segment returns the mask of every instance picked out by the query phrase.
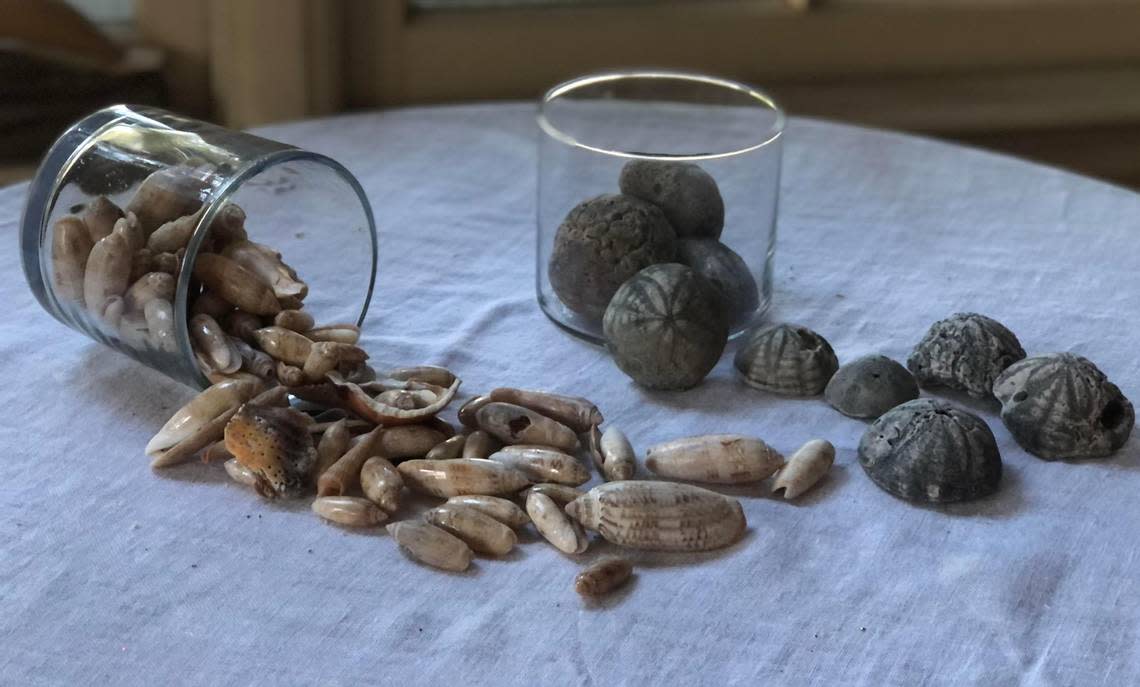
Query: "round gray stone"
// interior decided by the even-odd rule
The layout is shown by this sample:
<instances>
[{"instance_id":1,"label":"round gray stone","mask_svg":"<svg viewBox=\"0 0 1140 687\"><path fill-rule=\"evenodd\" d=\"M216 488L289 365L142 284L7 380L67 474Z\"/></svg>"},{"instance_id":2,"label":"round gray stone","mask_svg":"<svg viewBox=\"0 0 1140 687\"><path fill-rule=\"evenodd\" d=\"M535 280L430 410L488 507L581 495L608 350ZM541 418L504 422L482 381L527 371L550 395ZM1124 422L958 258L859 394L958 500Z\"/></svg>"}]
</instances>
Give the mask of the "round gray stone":
<instances>
[{"instance_id":1,"label":"round gray stone","mask_svg":"<svg viewBox=\"0 0 1140 687\"><path fill-rule=\"evenodd\" d=\"M867 355L841 366L827 384L824 394L828 403L838 411L850 417L874 419L896 406L919 397L919 389L916 381L907 369L894 360L882 355Z\"/></svg>"}]
</instances>

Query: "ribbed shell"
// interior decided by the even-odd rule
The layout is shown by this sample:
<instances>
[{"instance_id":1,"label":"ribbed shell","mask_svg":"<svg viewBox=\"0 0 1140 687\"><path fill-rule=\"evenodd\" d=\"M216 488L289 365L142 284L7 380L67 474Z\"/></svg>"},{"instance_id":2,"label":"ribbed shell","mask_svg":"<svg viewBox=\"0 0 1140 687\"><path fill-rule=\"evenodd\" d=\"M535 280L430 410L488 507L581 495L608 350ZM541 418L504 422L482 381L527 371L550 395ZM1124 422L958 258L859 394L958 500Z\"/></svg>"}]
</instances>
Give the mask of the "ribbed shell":
<instances>
[{"instance_id":1,"label":"ribbed shell","mask_svg":"<svg viewBox=\"0 0 1140 687\"><path fill-rule=\"evenodd\" d=\"M1028 358L1010 366L995 382L992 392L1002 404L1001 418L1018 443L1029 452L1046 459L1073 459L1103 457L1119 449L1127 440L1135 422L1134 406L1089 359L1067 353L1058 353Z\"/></svg>"},{"instance_id":2,"label":"ribbed shell","mask_svg":"<svg viewBox=\"0 0 1140 687\"><path fill-rule=\"evenodd\" d=\"M699 383L717 363L727 342L728 326L718 294L708 281L680 263L648 266L620 287L606 310L603 325L607 346L619 368L641 385L653 389L687 389Z\"/></svg>"},{"instance_id":3,"label":"ribbed shell","mask_svg":"<svg viewBox=\"0 0 1140 687\"><path fill-rule=\"evenodd\" d=\"M728 546L739 539L746 527L745 517L738 500L702 488L678 483L626 480L607 483L596 487L567 506L565 511L588 529L598 531L608 542L633 548L668 551L705 551Z\"/></svg>"},{"instance_id":4,"label":"ribbed shell","mask_svg":"<svg viewBox=\"0 0 1140 687\"><path fill-rule=\"evenodd\" d=\"M792 324L780 324L758 329L751 334L737 352L734 363L747 385L769 392L792 396L812 396L821 394L838 367L838 360L830 344L819 334L803 326Z\"/></svg>"},{"instance_id":5,"label":"ribbed shell","mask_svg":"<svg viewBox=\"0 0 1140 687\"><path fill-rule=\"evenodd\" d=\"M875 484L894 496L916 502L940 503L973 500L994 493L999 487L1002 471L1000 455L992 432L979 417L943 401L934 399L917 399L903 404L889 411L872 423L863 436L858 449L859 462Z\"/></svg>"},{"instance_id":6,"label":"ribbed shell","mask_svg":"<svg viewBox=\"0 0 1140 687\"><path fill-rule=\"evenodd\" d=\"M909 371L896 361L881 355L868 355L841 366L825 387L825 398L830 405L843 414L858 418L876 418L888 410L904 402L918 398L919 389L916 381Z\"/></svg>"},{"instance_id":7,"label":"ribbed shell","mask_svg":"<svg viewBox=\"0 0 1140 687\"><path fill-rule=\"evenodd\" d=\"M963 391L977 398L990 397L994 382L1003 370L1026 355L1016 336L999 322L977 313L958 313L933 324L925 336L914 349L907 361L907 366L923 388L942 386Z\"/></svg>"}]
</instances>

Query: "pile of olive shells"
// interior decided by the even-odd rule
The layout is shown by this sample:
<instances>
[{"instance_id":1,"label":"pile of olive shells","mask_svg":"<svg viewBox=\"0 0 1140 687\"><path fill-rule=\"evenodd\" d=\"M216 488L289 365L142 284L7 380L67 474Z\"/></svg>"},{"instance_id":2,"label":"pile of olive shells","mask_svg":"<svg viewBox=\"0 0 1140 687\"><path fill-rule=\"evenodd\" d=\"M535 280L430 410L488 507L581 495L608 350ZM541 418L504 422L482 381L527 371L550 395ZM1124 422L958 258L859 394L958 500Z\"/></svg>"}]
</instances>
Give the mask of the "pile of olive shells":
<instances>
[{"instance_id":1,"label":"pile of olive shells","mask_svg":"<svg viewBox=\"0 0 1140 687\"><path fill-rule=\"evenodd\" d=\"M798 325L782 324L755 329L736 352L735 365L747 385L770 393L804 397L822 394L832 407L850 417L872 420L858 447L859 462L874 483L893 495L915 502L939 503L972 500L998 491L1003 466L993 433L980 417L940 399L919 399L919 387L932 390L946 388L1001 402L1001 419L1016 441L1029 452L1046 459L1081 459L1107 456L1125 444L1134 424L1134 408L1116 386L1090 361L1067 352L1028 358L1016 336L999 322L975 313L959 313L934 323L909 356L906 367L882 355L867 355L841 366L830 344L817 333Z\"/></svg>"},{"instance_id":2,"label":"pile of olive shells","mask_svg":"<svg viewBox=\"0 0 1140 687\"><path fill-rule=\"evenodd\" d=\"M619 178L620 193L598 196L574 206L557 230L549 263L549 282L565 307L593 320L601 319L606 343L618 366L638 383L651 389L687 389L699 383L715 365L724 349L731 326L754 315L759 302L759 290L744 259L719 240L724 226L725 206L715 179L702 168L692 163L634 160L624 165Z\"/></svg>"}]
</instances>

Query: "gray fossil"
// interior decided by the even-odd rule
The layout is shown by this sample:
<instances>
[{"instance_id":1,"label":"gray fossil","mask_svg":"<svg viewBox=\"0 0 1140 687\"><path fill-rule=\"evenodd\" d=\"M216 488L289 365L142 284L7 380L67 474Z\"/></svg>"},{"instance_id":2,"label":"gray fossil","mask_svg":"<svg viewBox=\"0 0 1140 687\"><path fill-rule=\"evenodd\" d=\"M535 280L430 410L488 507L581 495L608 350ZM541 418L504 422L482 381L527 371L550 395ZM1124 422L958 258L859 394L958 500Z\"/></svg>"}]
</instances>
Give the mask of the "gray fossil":
<instances>
[{"instance_id":1,"label":"gray fossil","mask_svg":"<svg viewBox=\"0 0 1140 687\"><path fill-rule=\"evenodd\" d=\"M619 184L622 193L640 198L661 208L679 237L719 239L724 224L725 206L718 187L712 176L696 164L691 163L648 160L633 160L626 164L620 173Z\"/></svg>"},{"instance_id":2,"label":"gray fossil","mask_svg":"<svg viewBox=\"0 0 1140 687\"><path fill-rule=\"evenodd\" d=\"M996 380L992 391L1002 405L1001 418L1018 443L1029 452L1046 459L1077 459L1103 457L1117 451L1127 440L1135 423L1135 412L1132 404L1112 382L1088 359L1069 353L1056 353L1027 358L1010 366Z\"/></svg>"},{"instance_id":3,"label":"gray fossil","mask_svg":"<svg viewBox=\"0 0 1140 687\"><path fill-rule=\"evenodd\" d=\"M841 366L828 383L824 391L826 401L842 414L858 418L877 418L888 410L907 401L919 398L919 388L913 376L900 363L881 355L868 355Z\"/></svg>"},{"instance_id":4,"label":"gray fossil","mask_svg":"<svg viewBox=\"0 0 1140 687\"><path fill-rule=\"evenodd\" d=\"M678 242L678 261L688 266L709 281L720 292L730 322L735 322L745 319L755 311L759 303L759 294L757 285L746 263L738 254L722 243L713 239L683 239Z\"/></svg>"},{"instance_id":5,"label":"gray fossil","mask_svg":"<svg viewBox=\"0 0 1140 687\"><path fill-rule=\"evenodd\" d=\"M1014 334L997 321L976 313L956 313L950 317L934 323L909 356L907 366L923 388L941 386L964 391L977 398L990 397L994 381L1009 365L1025 357L1025 352Z\"/></svg>"},{"instance_id":6,"label":"gray fossil","mask_svg":"<svg viewBox=\"0 0 1140 687\"><path fill-rule=\"evenodd\" d=\"M838 367L838 361L832 347L822 336L803 326L792 324L781 324L760 328L752 332L736 353L734 364L746 384L755 388L774 393L793 396L812 396L821 394Z\"/></svg>"},{"instance_id":7,"label":"gray fossil","mask_svg":"<svg viewBox=\"0 0 1140 687\"><path fill-rule=\"evenodd\" d=\"M917 399L892 408L870 425L862 437L858 449L858 458L866 473L876 485L896 497L917 502L941 503L973 500L997 492L1002 474L1001 458L992 432L979 417L939 399Z\"/></svg>"}]
</instances>

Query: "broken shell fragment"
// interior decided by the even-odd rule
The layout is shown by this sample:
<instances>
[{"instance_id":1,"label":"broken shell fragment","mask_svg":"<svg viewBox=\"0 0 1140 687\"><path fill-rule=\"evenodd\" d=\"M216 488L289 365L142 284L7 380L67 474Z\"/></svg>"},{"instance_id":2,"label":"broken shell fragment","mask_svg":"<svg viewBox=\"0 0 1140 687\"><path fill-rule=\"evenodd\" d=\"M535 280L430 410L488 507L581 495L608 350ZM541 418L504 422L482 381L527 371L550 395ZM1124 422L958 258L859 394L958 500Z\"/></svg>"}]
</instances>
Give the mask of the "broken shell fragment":
<instances>
[{"instance_id":1,"label":"broken shell fragment","mask_svg":"<svg viewBox=\"0 0 1140 687\"><path fill-rule=\"evenodd\" d=\"M584 398L557 394L549 392L511 388L496 388L489 395L490 401L509 403L527 408L563 424L576 432L586 432L592 427L600 424L605 420L595 404Z\"/></svg>"},{"instance_id":2,"label":"broken shell fragment","mask_svg":"<svg viewBox=\"0 0 1140 687\"><path fill-rule=\"evenodd\" d=\"M222 254L224 258L239 266L248 273L256 277L259 283L267 286L275 304L278 298L295 298L303 301L308 292L308 286L297 278L295 272L282 261L280 253L264 245L246 240L229 243L224 249ZM259 314L276 314L277 311L263 312L237 304L245 310Z\"/></svg>"},{"instance_id":3,"label":"broken shell fragment","mask_svg":"<svg viewBox=\"0 0 1140 687\"><path fill-rule=\"evenodd\" d=\"M496 451L501 444L493 437L483 430L477 430L468 435L464 443L462 454L462 458L486 458Z\"/></svg>"},{"instance_id":4,"label":"broken shell fragment","mask_svg":"<svg viewBox=\"0 0 1140 687\"><path fill-rule=\"evenodd\" d=\"M402 477L395 466L382 456L372 456L365 461L361 469L360 478L360 483L365 496L384 510L391 513L399 509L400 495L404 485Z\"/></svg>"},{"instance_id":5,"label":"broken shell fragment","mask_svg":"<svg viewBox=\"0 0 1140 687\"><path fill-rule=\"evenodd\" d=\"M258 492L266 496L299 496L310 482L310 476L317 457L315 448L307 426L310 421L308 417L290 408L267 407L246 403L234 415L225 428L224 434L227 449L246 467L256 474L262 487Z\"/></svg>"},{"instance_id":6,"label":"broken shell fragment","mask_svg":"<svg viewBox=\"0 0 1140 687\"><path fill-rule=\"evenodd\" d=\"M384 427L377 427L369 432L352 440L348 449L341 457L319 475L317 481L317 496L335 496L344 495L359 486L362 468L367 459L380 453L376 447L380 436L384 431Z\"/></svg>"},{"instance_id":7,"label":"broken shell fragment","mask_svg":"<svg viewBox=\"0 0 1140 687\"><path fill-rule=\"evenodd\" d=\"M991 396L995 380L1011 364L1024 358L1026 354L1016 336L999 322L976 313L958 313L933 324L908 358L907 366L923 388L941 386L964 391L977 398L986 398Z\"/></svg>"},{"instance_id":8,"label":"broken shell fragment","mask_svg":"<svg viewBox=\"0 0 1140 687\"><path fill-rule=\"evenodd\" d=\"M626 436L617 427L608 427L605 432L601 435L598 448L603 460L601 468L605 481L629 480L634 478L636 471L636 459L634 449Z\"/></svg>"},{"instance_id":9,"label":"broken shell fragment","mask_svg":"<svg viewBox=\"0 0 1140 687\"><path fill-rule=\"evenodd\" d=\"M94 245L84 223L75 216L65 216L55 222L52 229L52 278L56 294L60 298L81 304L84 302L85 276L86 266Z\"/></svg>"},{"instance_id":10,"label":"broken shell fragment","mask_svg":"<svg viewBox=\"0 0 1140 687\"><path fill-rule=\"evenodd\" d=\"M229 337L225 333L220 324L208 315L200 314L192 317L189 323L189 330L197 351L201 353L210 370L228 374L235 372L242 367L242 358L240 352L233 346Z\"/></svg>"},{"instance_id":11,"label":"broken shell fragment","mask_svg":"<svg viewBox=\"0 0 1140 687\"><path fill-rule=\"evenodd\" d=\"M105 196L98 196L90 201L84 209L82 216L82 222L90 238L90 243L94 244L112 232L117 221L124 217L124 211Z\"/></svg>"},{"instance_id":12,"label":"broken shell fragment","mask_svg":"<svg viewBox=\"0 0 1140 687\"><path fill-rule=\"evenodd\" d=\"M264 351L275 359L297 367L303 366L307 360L311 351L313 342L306 337L294 331L274 326L254 330L253 334L256 344Z\"/></svg>"},{"instance_id":13,"label":"broken shell fragment","mask_svg":"<svg viewBox=\"0 0 1140 687\"><path fill-rule=\"evenodd\" d=\"M429 523L407 520L387 525L386 529L403 551L413 559L430 566L449 571L460 572L469 568L473 554L467 544L453 535Z\"/></svg>"},{"instance_id":14,"label":"broken shell fragment","mask_svg":"<svg viewBox=\"0 0 1140 687\"><path fill-rule=\"evenodd\" d=\"M280 311L281 307L272 290L268 287L254 274L235 262L221 255L209 253L203 253L198 256L193 268L194 277L198 279L211 291L240 309L258 315L274 315Z\"/></svg>"},{"instance_id":15,"label":"broken shell fragment","mask_svg":"<svg viewBox=\"0 0 1140 687\"><path fill-rule=\"evenodd\" d=\"M579 449L579 441L574 431L561 423L521 406L499 402L491 402L481 408L476 415L479 427L506 444L533 444L553 447L570 453Z\"/></svg>"},{"instance_id":16,"label":"broken shell fragment","mask_svg":"<svg viewBox=\"0 0 1140 687\"><path fill-rule=\"evenodd\" d=\"M792 324L780 324L756 329L738 350L734 359L734 365L748 386L773 393L792 396L814 396L822 393L838 366L838 361L830 344L820 335L805 327Z\"/></svg>"},{"instance_id":17,"label":"broken shell fragment","mask_svg":"<svg viewBox=\"0 0 1140 687\"><path fill-rule=\"evenodd\" d=\"M1095 364L1085 358L1069 353L1057 353L1027 358L1008 367L994 382L993 393L1002 404L1001 419L1019 444L1032 454L1045 459L1083 459L1107 456L1122 447L1128 439L1135 421L1135 412L1132 404Z\"/></svg>"},{"instance_id":18,"label":"broken shell fragment","mask_svg":"<svg viewBox=\"0 0 1140 687\"><path fill-rule=\"evenodd\" d=\"M358 326L351 324L334 324L313 328L303 333L306 337L313 341L329 341L348 344L356 344L359 340L361 334Z\"/></svg>"},{"instance_id":19,"label":"broken shell fragment","mask_svg":"<svg viewBox=\"0 0 1140 687\"><path fill-rule=\"evenodd\" d=\"M148 456L154 457L188 437L207 423L220 415L227 410L236 408L250 399L265 387L260 383L238 380L229 380L211 386L198 394L169 418L159 431L146 445L145 451Z\"/></svg>"},{"instance_id":20,"label":"broken shell fragment","mask_svg":"<svg viewBox=\"0 0 1140 687\"><path fill-rule=\"evenodd\" d=\"M243 485L256 488L258 484L257 476L248 468L243 465L235 458L230 458L224 462L224 468L228 476L234 481Z\"/></svg>"},{"instance_id":21,"label":"broken shell fragment","mask_svg":"<svg viewBox=\"0 0 1140 687\"><path fill-rule=\"evenodd\" d=\"M588 529L598 531L608 542L632 548L666 551L705 551L724 547L734 543L741 537L746 527L746 520L740 504L736 499L692 485L667 482L624 480L600 485L566 506L566 512Z\"/></svg>"},{"instance_id":22,"label":"broken shell fragment","mask_svg":"<svg viewBox=\"0 0 1140 687\"><path fill-rule=\"evenodd\" d=\"M358 497L346 496L328 496L315 498L311 507L314 513L324 519L337 524L352 527L369 527L377 525L387 520L388 514L367 499Z\"/></svg>"},{"instance_id":23,"label":"broken shell fragment","mask_svg":"<svg viewBox=\"0 0 1140 687\"><path fill-rule=\"evenodd\" d=\"M726 484L735 484L759 481L768 478L783 465L783 457L761 440L739 435L726 434L696 436L674 440L650 447L646 453L645 464L649 470L661 476L673 479Z\"/></svg>"},{"instance_id":24,"label":"broken shell fragment","mask_svg":"<svg viewBox=\"0 0 1140 687\"><path fill-rule=\"evenodd\" d=\"M312 329L315 323L312 315L303 310L293 310L283 310L275 315L273 322L274 326L281 327L302 333Z\"/></svg>"},{"instance_id":25,"label":"broken shell fragment","mask_svg":"<svg viewBox=\"0 0 1140 687\"><path fill-rule=\"evenodd\" d=\"M310 347L309 354L303 364L302 370L308 383L317 383L323 380L328 373L334 371L343 363L361 364L368 359L368 354L355 345L330 342L313 342Z\"/></svg>"},{"instance_id":26,"label":"broken shell fragment","mask_svg":"<svg viewBox=\"0 0 1140 687\"><path fill-rule=\"evenodd\" d=\"M868 427L858 446L858 458L866 473L875 484L892 495L910 501L929 503L945 503L977 499L996 492L1001 481L1002 463L994 436L984 421L977 416L943 401L934 399L918 399L900 405L884 414Z\"/></svg>"},{"instance_id":27,"label":"broken shell fragment","mask_svg":"<svg viewBox=\"0 0 1140 687\"><path fill-rule=\"evenodd\" d=\"M829 441L816 439L806 443L792 455L787 464L776 473L772 491L776 492L782 489L786 500L794 499L811 488L830 470L835 458L835 448Z\"/></svg>"},{"instance_id":28,"label":"broken shell fragment","mask_svg":"<svg viewBox=\"0 0 1140 687\"><path fill-rule=\"evenodd\" d=\"M380 376L386 379L402 381L415 381L446 388L456 381L457 377L453 372L444 367L428 365L419 365L421 366L404 367L392 369L385 372Z\"/></svg>"},{"instance_id":29,"label":"broken shell fragment","mask_svg":"<svg viewBox=\"0 0 1140 687\"><path fill-rule=\"evenodd\" d=\"M597 598L605 595L623 585L630 579L633 569L632 563L624 558L614 557L604 557L591 564L576 576L574 584L576 592L586 598Z\"/></svg>"},{"instance_id":30,"label":"broken shell fragment","mask_svg":"<svg viewBox=\"0 0 1140 687\"><path fill-rule=\"evenodd\" d=\"M461 457L467 437L466 435L455 435L433 446L424 457L430 460L447 460Z\"/></svg>"},{"instance_id":31,"label":"broken shell fragment","mask_svg":"<svg viewBox=\"0 0 1140 687\"><path fill-rule=\"evenodd\" d=\"M534 482L547 482L577 486L589 481L590 473L576 458L560 451L543 446L527 445L513 445L504 447L499 451L490 455L488 459L508 465L518 470Z\"/></svg>"},{"instance_id":32,"label":"broken shell fragment","mask_svg":"<svg viewBox=\"0 0 1140 687\"><path fill-rule=\"evenodd\" d=\"M513 502L500 497L484 495L460 495L448 498L447 503L465 506L473 508L512 528L516 529L524 526L530 522L530 518L523 509Z\"/></svg>"},{"instance_id":33,"label":"broken shell fragment","mask_svg":"<svg viewBox=\"0 0 1140 687\"><path fill-rule=\"evenodd\" d=\"M495 519L472 507L454 503L448 503L428 511L425 516L427 521L461 539L475 552L495 556L505 555L511 551L517 542L517 536L511 528Z\"/></svg>"},{"instance_id":34,"label":"broken shell fragment","mask_svg":"<svg viewBox=\"0 0 1140 687\"><path fill-rule=\"evenodd\" d=\"M439 461L431 461L419 459L400 463L398 469L406 485L412 490L429 495L444 498L460 495L475 494L498 496L513 494L532 484L524 474L504 464L484 459L458 459Z\"/></svg>"},{"instance_id":35,"label":"broken shell fragment","mask_svg":"<svg viewBox=\"0 0 1140 687\"><path fill-rule=\"evenodd\" d=\"M345 409L363 419L379 424L390 426L421 423L434 416L452 400L461 382L458 378L447 388L416 381L397 382L393 380L389 387L410 391L428 391L434 395L435 401L411 409L395 407L371 397L359 385L345 381L335 373L329 373L324 383L307 385L292 390L298 397L327 406Z\"/></svg>"},{"instance_id":36,"label":"broken shell fragment","mask_svg":"<svg viewBox=\"0 0 1140 687\"><path fill-rule=\"evenodd\" d=\"M110 299L114 297L121 297L126 290L130 274L130 264L133 253L121 235L112 233L95 244L89 253L84 272L83 293L83 300L89 311L97 316L102 317Z\"/></svg>"},{"instance_id":37,"label":"broken shell fragment","mask_svg":"<svg viewBox=\"0 0 1140 687\"><path fill-rule=\"evenodd\" d=\"M539 533L558 550L568 554L581 554L588 548L588 539L578 523L570 519L554 501L544 494L535 492L528 495L526 502L526 511Z\"/></svg>"},{"instance_id":38,"label":"broken shell fragment","mask_svg":"<svg viewBox=\"0 0 1140 687\"><path fill-rule=\"evenodd\" d=\"M150 272L143 275L128 288L124 295L125 307L127 311L142 312L147 302L157 298L170 302L174 300L175 280L172 275L161 272Z\"/></svg>"},{"instance_id":39,"label":"broken shell fragment","mask_svg":"<svg viewBox=\"0 0 1140 687\"><path fill-rule=\"evenodd\" d=\"M824 391L826 401L838 411L850 417L875 419L893 407L919 397L918 384L908 370L896 361L881 355L868 355L841 366L828 383Z\"/></svg>"},{"instance_id":40,"label":"broken shell fragment","mask_svg":"<svg viewBox=\"0 0 1140 687\"><path fill-rule=\"evenodd\" d=\"M520 492L519 497L524 504L531 493L539 493L548 497L560 506L564 507L576 499L586 494L586 492L580 489L566 485L551 483L538 483Z\"/></svg>"},{"instance_id":41,"label":"broken shell fragment","mask_svg":"<svg viewBox=\"0 0 1140 687\"><path fill-rule=\"evenodd\" d=\"M478 425L476 417L477 412L484 406L491 402L489 395L482 395L471 398L458 409L457 414L459 420L463 425L472 429L477 429Z\"/></svg>"}]
</instances>

